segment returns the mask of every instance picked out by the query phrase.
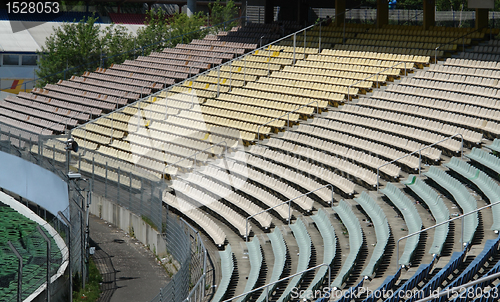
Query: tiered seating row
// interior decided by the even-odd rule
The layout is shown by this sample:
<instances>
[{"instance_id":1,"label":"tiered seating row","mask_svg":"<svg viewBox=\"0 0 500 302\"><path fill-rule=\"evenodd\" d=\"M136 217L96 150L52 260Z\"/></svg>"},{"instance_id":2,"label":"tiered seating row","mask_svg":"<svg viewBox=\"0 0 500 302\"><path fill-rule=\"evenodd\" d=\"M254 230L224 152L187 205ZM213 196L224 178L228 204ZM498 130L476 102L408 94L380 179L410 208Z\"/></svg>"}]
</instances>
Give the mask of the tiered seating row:
<instances>
[{"instance_id":1,"label":"tiered seating row","mask_svg":"<svg viewBox=\"0 0 500 302\"><path fill-rule=\"evenodd\" d=\"M271 276L269 283L272 283L278 281L283 273L287 256L287 248L281 232L277 226L273 232L267 235L270 239L274 256L274 263ZM261 302L267 301L266 298L266 292L272 293L278 285L278 283L275 283L268 288L264 290L256 301Z\"/></svg>"},{"instance_id":2,"label":"tiered seating row","mask_svg":"<svg viewBox=\"0 0 500 302\"><path fill-rule=\"evenodd\" d=\"M388 221L386 216L382 209L375 202L364 190L359 197L354 199L354 200L360 204L363 209L369 216L374 226L377 243L372 253L370 260L361 274L364 276L368 276L370 277L374 275L375 271L380 263L385 252L386 247L391 233Z\"/></svg>"},{"instance_id":3,"label":"tiered seating row","mask_svg":"<svg viewBox=\"0 0 500 302\"><path fill-rule=\"evenodd\" d=\"M433 180L450 193L462 209L463 213L468 213L476 209L477 209L477 203L474 197L469 192L464 185L457 180L435 166L433 166L424 174ZM464 223L466 226L464 229L464 238L462 238L462 242L467 243L471 242L474 236L479 223L478 220L478 212L464 217Z\"/></svg>"},{"instance_id":4,"label":"tiered seating row","mask_svg":"<svg viewBox=\"0 0 500 302\"><path fill-rule=\"evenodd\" d=\"M312 241L309 234L306 229L305 225L301 219L297 219L296 223L289 225L297 242L299 249L299 258L297 264L297 273L301 272L307 269L311 260ZM276 302L282 302L287 301L291 295L293 288L298 286L298 285L304 276L302 275L298 275L291 278L281 297Z\"/></svg>"},{"instance_id":5,"label":"tiered seating row","mask_svg":"<svg viewBox=\"0 0 500 302\"><path fill-rule=\"evenodd\" d=\"M213 295L212 301L217 302L223 301L227 291L230 285L233 273L234 273L235 267L232 250L229 244L224 251L219 251L221 261L222 277L214 296Z\"/></svg>"},{"instance_id":6,"label":"tiered seating row","mask_svg":"<svg viewBox=\"0 0 500 302\"><path fill-rule=\"evenodd\" d=\"M334 207L334 209L342 222L346 227L349 234L349 255L343 260L343 264L341 270L333 281L330 287L336 289L341 288L348 278L350 273L353 269L356 261L359 257L359 253L364 241L364 239L361 226L358 219L353 212L349 204L345 200L341 200L338 206Z\"/></svg>"},{"instance_id":7,"label":"tiered seating row","mask_svg":"<svg viewBox=\"0 0 500 302\"><path fill-rule=\"evenodd\" d=\"M495 202L500 201L500 186L491 178L487 174L480 170L459 159L460 158L453 157L445 166L452 169L466 178L475 184L485 195L491 203ZM490 229L496 231L500 231L500 205L496 205L491 208L493 216L493 224Z\"/></svg>"},{"instance_id":8,"label":"tiered seating row","mask_svg":"<svg viewBox=\"0 0 500 302\"><path fill-rule=\"evenodd\" d=\"M392 183L388 183L386 187L380 191L385 194L398 209L403 216L408 229L408 233L412 234L421 230L423 225L421 218L414 204L409 200L407 196ZM405 247L403 253L399 259L397 264L403 265L407 265L411 262L420 238L420 233L406 239Z\"/></svg>"},{"instance_id":9,"label":"tiered seating row","mask_svg":"<svg viewBox=\"0 0 500 302\"><path fill-rule=\"evenodd\" d=\"M434 217L436 224L444 222L450 219L450 214L448 209L445 205L440 195L422 180L413 175L409 175L407 180L401 182L416 193L426 204ZM434 239L429 253L440 255L449 231L449 224L447 223L435 228L434 233Z\"/></svg>"}]
</instances>

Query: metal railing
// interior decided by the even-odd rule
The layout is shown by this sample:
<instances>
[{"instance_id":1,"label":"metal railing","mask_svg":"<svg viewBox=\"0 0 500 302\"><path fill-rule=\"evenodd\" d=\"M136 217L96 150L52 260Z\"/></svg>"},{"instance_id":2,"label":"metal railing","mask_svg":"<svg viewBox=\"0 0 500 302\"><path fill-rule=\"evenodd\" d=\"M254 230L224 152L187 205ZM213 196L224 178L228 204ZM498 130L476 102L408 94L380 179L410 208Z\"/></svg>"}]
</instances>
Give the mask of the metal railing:
<instances>
[{"instance_id":1,"label":"metal railing","mask_svg":"<svg viewBox=\"0 0 500 302\"><path fill-rule=\"evenodd\" d=\"M315 103L316 103L316 113L319 113L319 105L318 101L313 101L307 104L303 105L302 105L299 107L282 115L267 122L258 126L257 129L257 140L259 140L260 132L260 128L272 122L280 119L285 116L287 116L287 127L291 126L290 125L289 115L299 110L304 107L308 107L310 104Z\"/></svg>"},{"instance_id":2,"label":"metal railing","mask_svg":"<svg viewBox=\"0 0 500 302\"><path fill-rule=\"evenodd\" d=\"M406 63L408 62L400 62L379 72L356 82L347 87L348 91L347 99L349 102L350 98L350 89L351 87L367 80L375 76L377 76L376 81L377 85L376 85L378 89L379 83L378 76L382 73L390 69L395 69L394 67L399 65L404 64L405 76L407 75L407 70Z\"/></svg>"},{"instance_id":3,"label":"metal railing","mask_svg":"<svg viewBox=\"0 0 500 302\"><path fill-rule=\"evenodd\" d=\"M413 233L402 237L397 240L396 245L396 266L399 267L399 243L400 241L427 231L448 223L455 220L460 219L461 219L461 241L462 251L463 249L465 244L463 234L464 236L464 223L463 219L464 217L475 213L487 208L489 208L495 205L500 204L500 201L496 201L498 202L495 202L485 206L469 212L460 216L452 218L446 221L436 224L432 226Z\"/></svg>"},{"instance_id":4,"label":"metal railing","mask_svg":"<svg viewBox=\"0 0 500 302\"><path fill-rule=\"evenodd\" d=\"M462 51L465 51L465 45L464 38L469 35L485 28L487 27L482 27L480 28L479 28L466 34L459 37L446 43L442 44L435 48L435 59L434 61L437 65L437 50L443 46L450 44L455 41L462 39Z\"/></svg>"},{"instance_id":5,"label":"metal railing","mask_svg":"<svg viewBox=\"0 0 500 302\"><path fill-rule=\"evenodd\" d=\"M331 199L330 203L333 210L333 205L334 197L333 199L334 192L334 188L332 184L328 184L321 187L300 195L287 201L285 201L279 204L249 216L246 218L245 231L245 238L247 243L249 235L248 232L248 227L249 219L261 214L265 213L273 209L285 205L283 204L288 204L288 217L287 221L289 226L291 223L291 202L299 198L304 197L319 190L329 187L331 190Z\"/></svg>"},{"instance_id":6,"label":"metal railing","mask_svg":"<svg viewBox=\"0 0 500 302\"><path fill-rule=\"evenodd\" d=\"M462 291L462 289L466 289L472 286L479 284L483 282L500 278L500 272L484 277L482 277L476 280L470 282L463 285L457 286L450 289L446 289L442 291L437 294L433 295L432 294L428 297L421 299L415 302L425 302L433 300L441 297L445 295L449 296L450 297L450 293L455 294ZM497 297L493 297L498 295L498 292L492 289L494 292L491 297L497 299L499 298ZM485 294L490 292L487 291L483 291L480 293L484 296L489 297ZM460 298L466 298L461 295L460 294Z\"/></svg>"},{"instance_id":7,"label":"metal railing","mask_svg":"<svg viewBox=\"0 0 500 302\"><path fill-rule=\"evenodd\" d=\"M379 188L380 168L381 168L388 165L398 161L402 159L412 155L418 152L419 156L419 167L418 165L419 177L421 174L421 151L434 146L443 142L451 139L457 136L461 136L461 145L460 152L461 156L459 157L463 158L463 151L464 145L463 140L463 135L459 133L458 133L451 136L437 142L430 145L428 145L410 153L393 160L382 165L377 168L377 185L376 183L377 192L379 192Z\"/></svg>"},{"instance_id":8,"label":"metal railing","mask_svg":"<svg viewBox=\"0 0 500 302\"><path fill-rule=\"evenodd\" d=\"M227 302L235 300L235 299L243 297L251 293L262 290L266 289L267 290L266 295L266 301L269 301L269 287L272 285L277 284L284 281L294 277L319 268L325 266L329 267L328 268L328 283L330 286L331 282L331 269L330 264L324 263L317 265L308 269L302 271L281 279L259 287L247 292L223 301L223 302Z\"/></svg>"}]
</instances>

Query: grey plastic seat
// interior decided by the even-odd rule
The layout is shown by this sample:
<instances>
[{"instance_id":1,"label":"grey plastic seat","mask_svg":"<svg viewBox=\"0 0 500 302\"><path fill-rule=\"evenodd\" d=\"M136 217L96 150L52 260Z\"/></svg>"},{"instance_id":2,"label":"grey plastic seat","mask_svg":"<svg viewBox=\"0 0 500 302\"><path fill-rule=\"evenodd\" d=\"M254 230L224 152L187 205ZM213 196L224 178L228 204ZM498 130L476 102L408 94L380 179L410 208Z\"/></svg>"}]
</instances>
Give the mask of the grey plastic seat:
<instances>
[{"instance_id":1,"label":"grey plastic seat","mask_svg":"<svg viewBox=\"0 0 500 302\"><path fill-rule=\"evenodd\" d=\"M243 293L251 291L255 286L258 280L259 276L262 266L263 261L263 257L260 244L258 237L254 237L252 241L246 243L248 250L248 254L250 262L251 268ZM240 302L247 301L251 294L241 297L238 301Z\"/></svg>"},{"instance_id":2,"label":"grey plastic seat","mask_svg":"<svg viewBox=\"0 0 500 302\"><path fill-rule=\"evenodd\" d=\"M406 181L400 181L414 192L425 202L432 214L437 224L445 221L450 218L450 213L439 194L422 180L414 175L410 175ZM434 229L434 239L431 247L428 253L440 255L444 244L448 235L449 229L449 224L447 223Z\"/></svg>"},{"instance_id":3,"label":"grey plastic seat","mask_svg":"<svg viewBox=\"0 0 500 302\"><path fill-rule=\"evenodd\" d=\"M363 209L369 216L374 226L377 242L369 262L364 270L361 274L364 276L372 276L381 260L388 242L390 235L390 231L389 224L387 218L385 214L381 208L369 195L366 191L363 191L359 197L354 199L356 201L360 204Z\"/></svg>"},{"instance_id":4,"label":"grey plastic seat","mask_svg":"<svg viewBox=\"0 0 500 302\"><path fill-rule=\"evenodd\" d=\"M323 239L324 252L323 255L323 263L331 265L335 257L336 253L336 247L337 239L336 241L335 231L325 211L320 208L317 213L311 217L315 223ZM324 280L328 275L329 271L327 266L321 266L318 270L315 276L310 285L306 290L304 294L299 298L304 298L304 296L315 291L322 284Z\"/></svg>"},{"instance_id":5,"label":"grey plastic seat","mask_svg":"<svg viewBox=\"0 0 500 302\"><path fill-rule=\"evenodd\" d=\"M229 286L234 269L234 266L232 250L230 245L227 245L225 251L220 251L219 253L221 261L221 267L222 277L212 301L215 302L223 301L225 295Z\"/></svg>"},{"instance_id":6,"label":"grey plastic seat","mask_svg":"<svg viewBox=\"0 0 500 302\"><path fill-rule=\"evenodd\" d=\"M490 177L482 171L464 161L460 160L459 158L453 157L445 166L455 171L463 176L472 182L484 193L491 203L495 202L500 201L500 186ZM496 231L500 231L500 205L496 205L491 208L493 216L493 223L490 229Z\"/></svg>"},{"instance_id":7,"label":"grey plastic seat","mask_svg":"<svg viewBox=\"0 0 500 302\"><path fill-rule=\"evenodd\" d=\"M347 229L349 234L349 244L350 252L348 256L343 261L343 265L340 271L335 279L330 286L332 288L340 288L344 284L353 268L361 247L363 243L363 236L361 226L357 218L348 204L343 200L341 200L338 206L334 207L335 212L336 212Z\"/></svg>"},{"instance_id":8,"label":"grey plastic seat","mask_svg":"<svg viewBox=\"0 0 500 302\"><path fill-rule=\"evenodd\" d=\"M463 213L467 213L473 210L477 209L477 203L474 197L469 192L463 184L462 184L456 179L452 177L442 170L433 165L424 175L432 179L451 194L462 209ZM473 214L463 217L465 226L464 231L464 238L462 238L462 242L467 243L471 242L478 226L478 215L477 212Z\"/></svg>"},{"instance_id":9,"label":"grey plastic seat","mask_svg":"<svg viewBox=\"0 0 500 302\"><path fill-rule=\"evenodd\" d=\"M392 183L388 183L386 187L380 191L387 196L391 201L399 210L402 214L408 229L408 233L411 234L421 230L423 225L421 219L415 206L404 193L400 190ZM419 241L420 234L418 234L413 236L406 239L406 241L403 253L400 258L398 264L403 265L409 265Z\"/></svg>"},{"instance_id":10,"label":"grey plastic seat","mask_svg":"<svg viewBox=\"0 0 500 302\"><path fill-rule=\"evenodd\" d=\"M297 265L297 273L301 272L307 269L309 265L311 258L312 242L304 224L300 218L298 218L295 224L290 225L290 229L291 228L298 245L299 249L299 257ZM288 284L281 297L276 301L281 302L288 301L292 292L293 288L298 286L299 282L303 279L303 274L291 278Z\"/></svg>"},{"instance_id":11,"label":"grey plastic seat","mask_svg":"<svg viewBox=\"0 0 500 302\"><path fill-rule=\"evenodd\" d=\"M274 256L274 262L273 269L269 283L275 282L279 280L283 272L285 266L287 249L281 231L277 227L272 233L268 234L269 239L270 239ZM268 290L264 289L262 293L257 300L257 302L262 302L266 300L266 296L267 292L272 293L278 284L274 284L269 287Z\"/></svg>"}]
</instances>

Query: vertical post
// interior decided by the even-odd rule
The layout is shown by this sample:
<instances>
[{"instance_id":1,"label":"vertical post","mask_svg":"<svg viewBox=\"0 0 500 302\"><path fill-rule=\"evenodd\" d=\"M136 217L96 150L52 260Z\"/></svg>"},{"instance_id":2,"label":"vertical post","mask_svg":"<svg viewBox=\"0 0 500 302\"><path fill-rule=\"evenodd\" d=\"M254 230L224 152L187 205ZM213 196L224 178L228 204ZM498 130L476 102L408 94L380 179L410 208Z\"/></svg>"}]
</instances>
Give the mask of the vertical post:
<instances>
[{"instance_id":1,"label":"vertical post","mask_svg":"<svg viewBox=\"0 0 500 302\"><path fill-rule=\"evenodd\" d=\"M68 246L69 272L69 302L73 302L72 295L73 280L72 269L71 246L71 225L69 221L60 210L58 213L61 218L68 228Z\"/></svg>"},{"instance_id":2,"label":"vertical post","mask_svg":"<svg viewBox=\"0 0 500 302\"><path fill-rule=\"evenodd\" d=\"M132 187L132 174L133 173L129 172L129 207L131 210L131 203Z\"/></svg>"},{"instance_id":3,"label":"vertical post","mask_svg":"<svg viewBox=\"0 0 500 302\"><path fill-rule=\"evenodd\" d=\"M18 282L17 297L17 301L20 302L22 301L22 275L23 263L23 259L22 257L17 250L12 244L11 241L8 241L8 244L10 248L19 260L18 271Z\"/></svg>"},{"instance_id":4,"label":"vertical post","mask_svg":"<svg viewBox=\"0 0 500 302\"><path fill-rule=\"evenodd\" d=\"M295 60L296 55L295 57L296 51L296 34L294 34L293 37L293 64L295 64L295 63L296 58Z\"/></svg>"},{"instance_id":5,"label":"vertical post","mask_svg":"<svg viewBox=\"0 0 500 302\"><path fill-rule=\"evenodd\" d=\"M107 190L108 174L108 163L106 160L105 167L105 197L107 197Z\"/></svg>"},{"instance_id":6,"label":"vertical post","mask_svg":"<svg viewBox=\"0 0 500 302\"><path fill-rule=\"evenodd\" d=\"M306 30L304 30L304 57L305 59L306 49Z\"/></svg>"},{"instance_id":7,"label":"vertical post","mask_svg":"<svg viewBox=\"0 0 500 302\"><path fill-rule=\"evenodd\" d=\"M418 167L419 173L419 178L421 175L421 149L419 149L419 163Z\"/></svg>"},{"instance_id":8,"label":"vertical post","mask_svg":"<svg viewBox=\"0 0 500 302\"><path fill-rule=\"evenodd\" d=\"M461 222L461 249L463 252L464 246L464 216L462 213Z\"/></svg>"},{"instance_id":9,"label":"vertical post","mask_svg":"<svg viewBox=\"0 0 500 302\"><path fill-rule=\"evenodd\" d=\"M322 22L320 19L319 30L319 36L318 49L318 53L321 53L321 34ZM321 15L321 14L320 12L320 17ZM320 11L321 12L321 8Z\"/></svg>"},{"instance_id":10,"label":"vertical post","mask_svg":"<svg viewBox=\"0 0 500 302\"><path fill-rule=\"evenodd\" d=\"M219 97L220 91L220 64L217 68L217 97Z\"/></svg>"},{"instance_id":11,"label":"vertical post","mask_svg":"<svg viewBox=\"0 0 500 302\"><path fill-rule=\"evenodd\" d=\"M46 242L47 246L47 267L46 278L47 282L46 293L46 302L50 302L50 262L51 248L51 244L50 240L47 236L42 230L40 226L37 223L36 227L38 231L42 236Z\"/></svg>"},{"instance_id":12,"label":"vertical post","mask_svg":"<svg viewBox=\"0 0 500 302\"><path fill-rule=\"evenodd\" d=\"M270 74L270 67L271 51L269 46L268 51L268 77Z\"/></svg>"},{"instance_id":13,"label":"vertical post","mask_svg":"<svg viewBox=\"0 0 500 302\"><path fill-rule=\"evenodd\" d=\"M117 180L117 200L119 204L121 204L120 201L120 168L118 165Z\"/></svg>"}]
</instances>

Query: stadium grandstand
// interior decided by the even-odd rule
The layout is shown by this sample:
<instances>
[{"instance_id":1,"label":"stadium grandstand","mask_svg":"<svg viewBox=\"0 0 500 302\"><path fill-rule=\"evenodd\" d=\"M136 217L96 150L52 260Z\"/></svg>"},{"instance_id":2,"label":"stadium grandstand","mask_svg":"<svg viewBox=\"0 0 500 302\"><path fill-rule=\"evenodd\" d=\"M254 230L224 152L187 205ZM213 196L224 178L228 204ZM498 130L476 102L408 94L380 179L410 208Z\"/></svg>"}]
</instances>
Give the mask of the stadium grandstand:
<instances>
[{"instance_id":1,"label":"stadium grandstand","mask_svg":"<svg viewBox=\"0 0 500 302\"><path fill-rule=\"evenodd\" d=\"M213 265L213 279L208 278L205 267L194 273L201 257L191 247L191 278L182 289L190 300L201 301L417 301L432 296L427 301L498 301L500 262L499 246L500 242L500 65L497 38L500 30L489 25L489 7L469 0L469 9L475 8L475 27L445 27L436 25L435 1L423 0L421 25L390 24L388 1L377 1L375 25L346 22L348 12L358 7L345 1L291 1L295 4L264 0L262 24L248 14L251 1L243 7L248 16L236 27L103 68L98 68L28 92L7 95L0 103L0 142L8 146L9 153L26 155L93 180L93 194L145 218L160 231L171 217L180 218L195 229ZM310 20L311 7L325 7L334 13L327 17ZM141 15L108 15L113 20L140 24ZM160 301L175 290L167 285L153 301ZM1 287L2 292L12 295L15 288L12 282ZM15 236L19 230L8 224L4 233ZM167 246L179 243L165 235ZM14 279L12 264L4 272ZM68 136L80 146L68 145Z\"/></svg>"}]
</instances>

